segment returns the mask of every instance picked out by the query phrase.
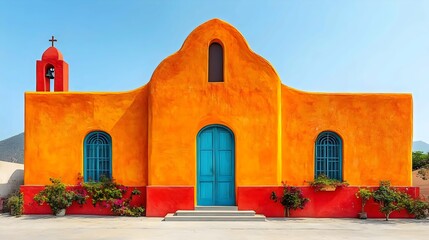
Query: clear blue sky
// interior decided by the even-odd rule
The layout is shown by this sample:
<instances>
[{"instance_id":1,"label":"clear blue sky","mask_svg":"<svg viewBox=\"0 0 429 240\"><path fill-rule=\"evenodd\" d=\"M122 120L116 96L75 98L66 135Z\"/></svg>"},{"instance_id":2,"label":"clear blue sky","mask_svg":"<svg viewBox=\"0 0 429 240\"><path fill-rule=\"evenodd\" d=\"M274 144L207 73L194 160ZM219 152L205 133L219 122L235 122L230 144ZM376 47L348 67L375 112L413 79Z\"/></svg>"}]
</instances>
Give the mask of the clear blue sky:
<instances>
[{"instance_id":1,"label":"clear blue sky","mask_svg":"<svg viewBox=\"0 0 429 240\"><path fill-rule=\"evenodd\" d=\"M131 90L147 83L157 65L166 57L178 50L189 33L200 24L212 18L220 18L234 25L244 36L254 51L272 63L284 84L301 90L323 92L399 92L412 93L414 100L414 139L429 142L429 1L409 0L309 1L270 1L266 0L220 1L161 1L115 1L111 0L87 1L41 1L0 0L0 140L22 132L24 116L24 91L35 91L35 63L50 44L48 40L53 34L58 40L56 46L63 54L70 67L70 91L114 91Z\"/></svg>"}]
</instances>

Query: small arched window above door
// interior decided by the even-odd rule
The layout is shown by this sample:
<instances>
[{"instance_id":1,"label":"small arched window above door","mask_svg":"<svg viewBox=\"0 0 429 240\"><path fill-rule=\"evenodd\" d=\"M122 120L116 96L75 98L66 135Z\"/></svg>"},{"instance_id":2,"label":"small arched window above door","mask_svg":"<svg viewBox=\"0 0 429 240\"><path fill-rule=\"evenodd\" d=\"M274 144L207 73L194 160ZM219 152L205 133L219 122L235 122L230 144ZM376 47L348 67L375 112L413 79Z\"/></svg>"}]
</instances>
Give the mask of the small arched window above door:
<instances>
[{"instance_id":1,"label":"small arched window above door","mask_svg":"<svg viewBox=\"0 0 429 240\"><path fill-rule=\"evenodd\" d=\"M217 42L214 42L210 44L209 49L209 62L208 81L211 82L224 82L224 68L223 59L224 61L223 54L223 48L221 44Z\"/></svg>"}]
</instances>

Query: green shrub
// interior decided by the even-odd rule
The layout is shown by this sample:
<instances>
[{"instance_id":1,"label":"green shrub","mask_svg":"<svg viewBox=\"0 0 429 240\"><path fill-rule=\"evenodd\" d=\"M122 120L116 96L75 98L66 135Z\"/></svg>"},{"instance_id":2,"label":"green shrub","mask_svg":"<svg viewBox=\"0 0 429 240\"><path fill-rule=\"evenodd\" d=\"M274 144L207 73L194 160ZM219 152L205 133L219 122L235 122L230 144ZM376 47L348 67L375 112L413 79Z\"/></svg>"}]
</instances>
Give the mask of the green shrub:
<instances>
[{"instance_id":1,"label":"green shrub","mask_svg":"<svg viewBox=\"0 0 429 240\"><path fill-rule=\"evenodd\" d=\"M23 211L23 204L24 206L23 198L23 194L20 192L18 192L14 194L7 199L7 207L10 211L10 214L18 217L22 215Z\"/></svg>"},{"instance_id":2,"label":"green shrub","mask_svg":"<svg viewBox=\"0 0 429 240\"><path fill-rule=\"evenodd\" d=\"M428 180L429 176L429 152L427 153L425 153L421 151L416 151L412 153L412 169L414 170L418 170L417 176L423 179L424 180Z\"/></svg>"},{"instance_id":3,"label":"green shrub","mask_svg":"<svg viewBox=\"0 0 429 240\"><path fill-rule=\"evenodd\" d=\"M427 153L425 153L421 151L416 151L412 153L412 169L415 170L419 169L428 165L429 165L429 152Z\"/></svg>"},{"instance_id":4,"label":"green shrub","mask_svg":"<svg viewBox=\"0 0 429 240\"><path fill-rule=\"evenodd\" d=\"M386 221L390 220L389 219L390 214L395 211L401 210L404 206L404 193L402 193L396 189L390 186L390 182L388 181L381 181L380 184L379 188L375 191L374 190L373 196L374 200L380 205L380 210L385 216Z\"/></svg>"},{"instance_id":5,"label":"green shrub","mask_svg":"<svg viewBox=\"0 0 429 240\"><path fill-rule=\"evenodd\" d=\"M413 199L412 198L408 196L408 198L404 198L403 203L405 209L417 219L426 219L429 215L429 203L425 200L421 198Z\"/></svg>"},{"instance_id":6,"label":"green shrub","mask_svg":"<svg viewBox=\"0 0 429 240\"><path fill-rule=\"evenodd\" d=\"M279 201L283 206L285 210L285 216L288 217L290 216L290 209L296 210L297 208L303 209L308 201L309 201L309 199L304 197L301 190L300 189L296 187L288 186L282 182L283 186L283 195L280 197L277 196L275 192L272 192L271 197L270 197L273 201L277 202Z\"/></svg>"}]
</instances>

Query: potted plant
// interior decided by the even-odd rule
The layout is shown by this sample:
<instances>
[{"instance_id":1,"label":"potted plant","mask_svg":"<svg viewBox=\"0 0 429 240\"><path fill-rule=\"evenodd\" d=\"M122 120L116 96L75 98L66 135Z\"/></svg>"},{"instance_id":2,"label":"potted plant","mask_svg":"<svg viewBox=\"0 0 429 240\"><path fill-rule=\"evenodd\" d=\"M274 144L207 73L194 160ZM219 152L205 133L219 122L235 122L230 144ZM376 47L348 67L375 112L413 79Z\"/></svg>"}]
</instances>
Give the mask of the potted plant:
<instances>
[{"instance_id":1,"label":"potted plant","mask_svg":"<svg viewBox=\"0 0 429 240\"><path fill-rule=\"evenodd\" d=\"M76 194L72 191L67 189L64 183L62 183L59 179L51 178L49 180L53 183L44 187L46 188L35 195L34 200L41 205L47 203L50 207L54 215L59 216L64 216L66 208L72 205L73 202L76 198Z\"/></svg>"},{"instance_id":2,"label":"potted plant","mask_svg":"<svg viewBox=\"0 0 429 240\"><path fill-rule=\"evenodd\" d=\"M324 174L322 173L315 178L314 181L309 181L310 186L314 187L316 191L335 191L337 187L344 186L348 186L348 184L346 181L342 181L335 179L330 178Z\"/></svg>"},{"instance_id":3,"label":"potted plant","mask_svg":"<svg viewBox=\"0 0 429 240\"><path fill-rule=\"evenodd\" d=\"M304 197L301 190L300 189L296 187L288 186L284 183L282 181L283 187L283 195L279 197L277 196L275 192L272 192L271 197L270 197L273 201L278 202L278 201L283 205L285 212L285 216L288 217L290 216L290 211L291 209L295 210L299 208L302 209L304 208L309 199Z\"/></svg>"},{"instance_id":4,"label":"potted plant","mask_svg":"<svg viewBox=\"0 0 429 240\"><path fill-rule=\"evenodd\" d=\"M370 198L371 198L372 194L371 190L367 188L360 188L356 194L355 195L356 197L361 199L361 211L359 214L359 218L362 219L367 219L367 214L364 209L367 202Z\"/></svg>"},{"instance_id":5,"label":"potted plant","mask_svg":"<svg viewBox=\"0 0 429 240\"><path fill-rule=\"evenodd\" d=\"M18 217L22 215L23 211L23 204L24 206L23 199L23 194L20 192L18 192L9 197L7 201L7 206L10 211L10 215Z\"/></svg>"}]
</instances>

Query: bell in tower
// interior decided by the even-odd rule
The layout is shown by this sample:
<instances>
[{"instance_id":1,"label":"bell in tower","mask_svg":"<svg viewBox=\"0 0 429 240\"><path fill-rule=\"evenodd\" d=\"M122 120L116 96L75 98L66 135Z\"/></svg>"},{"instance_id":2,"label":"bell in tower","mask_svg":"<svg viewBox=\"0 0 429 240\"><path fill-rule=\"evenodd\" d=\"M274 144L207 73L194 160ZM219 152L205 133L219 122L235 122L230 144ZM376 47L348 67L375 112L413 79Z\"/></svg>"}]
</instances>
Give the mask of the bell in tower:
<instances>
[{"instance_id":1,"label":"bell in tower","mask_svg":"<svg viewBox=\"0 0 429 240\"><path fill-rule=\"evenodd\" d=\"M50 79L54 79L55 78L54 75L54 68L48 68L47 72L45 76Z\"/></svg>"},{"instance_id":2,"label":"bell in tower","mask_svg":"<svg viewBox=\"0 0 429 240\"><path fill-rule=\"evenodd\" d=\"M62 53L58 49L54 47L54 44L57 40L53 37L49 40L52 45L42 54L42 59L37 61L36 66L36 91L47 92L53 91L57 92L68 91L68 65L63 59Z\"/></svg>"}]
</instances>

